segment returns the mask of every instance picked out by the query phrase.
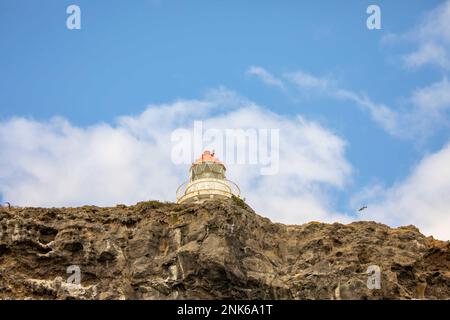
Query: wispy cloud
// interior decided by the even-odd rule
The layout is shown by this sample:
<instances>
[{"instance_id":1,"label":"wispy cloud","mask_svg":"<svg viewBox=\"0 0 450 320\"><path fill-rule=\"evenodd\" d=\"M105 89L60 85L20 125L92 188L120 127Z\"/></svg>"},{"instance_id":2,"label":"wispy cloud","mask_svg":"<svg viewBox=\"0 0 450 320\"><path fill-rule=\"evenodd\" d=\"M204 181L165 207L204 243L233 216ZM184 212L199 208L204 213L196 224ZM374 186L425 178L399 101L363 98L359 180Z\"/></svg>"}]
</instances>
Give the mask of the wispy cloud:
<instances>
[{"instance_id":1,"label":"wispy cloud","mask_svg":"<svg viewBox=\"0 0 450 320\"><path fill-rule=\"evenodd\" d=\"M433 64L438 66L444 69L450 69L450 62L447 49L443 46L437 44L433 42L427 42L420 45L416 51L409 53L403 56L404 64L409 68L415 68L420 67L427 64Z\"/></svg>"},{"instance_id":2,"label":"wispy cloud","mask_svg":"<svg viewBox=\"0 0 450 320\"><path fill-rule=\"evenodd\" d=\"M284 85L283 81L276 77L263 68L258 66L252 66L247 70L247 74L255 76L261 80L261 81L267 85L277 87L281 89L284 89Z\"/></svg>"},{"instance_id":3,"label":"wispy cloud","mask_svg":"<svg viewBox=\"0 0 450 320\"><path fill-rule=\"evenodd\" d=\"M379 104L374 102L366 95L360 94L347 90L341 89L337 89L334 93L337 98L343 99L351 101L357 105L367 110L371 116L372 119L377 123L385 130L392 135L397 136L403 136L404 134L403 128L402 128L399 114L383 104Z\"/></svg>"},{"instance_id":4,"label":"wispy cloud","mask_svg":"<svg viewBox=\"0 0 450 320\"><path fill-rule=\"evenodd\" d=\"M450 83L446 76L440 81L436 82L426 87L416 89L413 93L411 98L411 102L416 106L422 110L433 113L438 113L443 110L450 108Z\"/></svg>"},{"instance_id":5,"label":"wispy cloud","mask_svg":"<svg viewBox=\"0 0 450 320\"><path fill-rule=\"evenodd\" d=\"M342 88L335 80L329 77L318 76L307 73L303 71L288 72L282 77L287 80L283 85L287 92L289 88L288 84L292 84L298 89L305 91L310 94L323 95L339 100L348 101L367 111L374 122L391 135L399 138L410 139L418 139L421 141L432 135L433 131L446 123L445 116L446 111L450 109L450 84L445 76L441 80L422 88L418 88L412 92L410 97L406 98L407 106L401 109L397 108L395 109L387 105L373 101L366 93L361 93L351 90Z\"/></svg>"},{"instance_id":6,"label":"wispy cloud","mask_svg":"<svg viewBox=\"0 0 450 320\"><path fill-rule=\"evenodd\" d=\"M416 48L412 51L405 54L401 57L404 64L407 68L414 69L427 65L433 65L444 70L450 70L450 0L447 0L426 14L420 24L412 29L400 34L391 33L383 37L382 42L386 44L393 44L411 42L416 44Z\"/></svg>"},{"instance_id":7,"label":"wispy cloud","mask_svg":"<svg viewBox=\"0 0 450 320\"><path fill-rule=\"evenodd\" d=\"M325 77L317 77L302 71L295 71L297 72L285 74L285 77L298 86L307 89L325 89L329 87L331 83L331 80Z\"/></svg>"}]
</instances>

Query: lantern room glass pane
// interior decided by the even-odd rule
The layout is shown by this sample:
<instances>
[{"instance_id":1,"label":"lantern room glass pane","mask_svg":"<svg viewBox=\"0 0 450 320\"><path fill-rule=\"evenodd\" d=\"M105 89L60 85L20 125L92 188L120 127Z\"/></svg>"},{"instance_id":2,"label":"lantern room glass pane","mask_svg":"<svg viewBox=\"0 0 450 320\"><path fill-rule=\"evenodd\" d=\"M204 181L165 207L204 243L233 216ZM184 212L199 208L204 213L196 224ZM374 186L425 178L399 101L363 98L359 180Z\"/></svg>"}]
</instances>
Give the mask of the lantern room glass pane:
<instances>
[{"instance_id":1,"label":"lantern room glass pane","mask_svg":"<svg viewBox=\"0 0 450 320\"><path fill-rule=\"evenodd\" d=\"M191 169L191 181L199 179L208 178L221 179L225 179L225 169L223 165L221 164L216 163L212 162L205 162L198 164L194 165Z\"/></svg>"}]
</instances>

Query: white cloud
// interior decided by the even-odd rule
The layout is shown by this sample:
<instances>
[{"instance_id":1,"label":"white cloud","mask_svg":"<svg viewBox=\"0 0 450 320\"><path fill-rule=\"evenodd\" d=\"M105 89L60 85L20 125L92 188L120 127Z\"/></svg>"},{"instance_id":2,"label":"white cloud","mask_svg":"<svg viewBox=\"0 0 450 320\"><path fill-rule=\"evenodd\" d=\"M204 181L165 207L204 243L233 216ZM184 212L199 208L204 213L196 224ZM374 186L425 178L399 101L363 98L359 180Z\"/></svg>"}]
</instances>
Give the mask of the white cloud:
<instances>
[{"instance_id":1,"label":"white cloud","mask_svg":"<svg viewBox=\"0 0 450 320\"><path fill-rule=\"evenodd\" d=\"M364 219L373 219L377 221L382 221L390 225L395 226L413 224L419 227L424 234L431 235L444 240L450 240L450 144L448 144L439 151L423 158L408 177L390 188L386 188L376 185L372 188L368 188L360 195L357 198L359 202L367 201L368 209L362 214Z\"/></svg>"},{"instance_id":2,"label":"white cloud","mask_svg":"<svg viewBox=\"0 0 450 320\"><path fill-rule=\"evenodd\" d=\"M257 77L264 83L270 86L278 87L279 88L284 89L284 85L282 81L273 75L263 68L258 66L252 66L247 70L247 74L252 75Z\"/></svg>"},{"instance_id":3,"label":"white cloud","mask_svg":"<svg viewBox=\"0 0 450 320\"><path fill-rule=\"evenodd\" d=\"M450 107L450 83L445 76L441 81L434 83L427 87L420 88L414 91L412 95L411 100L413 103L415 105L423 111L436 113L444 110Z\"/></svg>"},{"instance_id":4,"label":"white cloud","mask_svg":"<svg viewBox=\"0 0 450 320\"><path fill-rule=\"evenodd\" d=\"M404 35L398 36L397 39L404 39L411 40L417 43L418 48L414 51L403 56L406 66L413 68L420 67L429 64L437 66L445 70L450 70L450 1L448 0L443 3L427 14L422 22L418 27Z\"/></svg>"},{"instance_id":5,"label":"white cloud","mask_svg":"<svg viewBox=\"0 0 450 320\"><path fill-rule=\"evenodd\" d=\"M63 119L57 118L44 122L21 118L15 118L0 123L0 191L4 199L14 205L33 206L72 206L88 204L102 205L131 204L148 199L154 199L174 201L176 187L188 178L188 165L176 165L171 162L171 133L177 127L192 129L193 120L203 120L205 128L280 128L280 172L275 176L261 176L258 165L228 165L228 177L239 184L246 199L258 212L280 222L301 223L311 219L324 221L345 220L349 218L332 210L332 203L327 195L328 191L343 188L350 179L352 169L345 157L346 142L319 124L300 117L288 118L278 115L223 89L210 92L203 100L179 100L172 103L151 106L140 115L119 117L115 125L101 123L85 128L76 126Z\"/></svg>"},{"instance_id":6,"label":"white cloud","mask_svg":"<svg viewBox=\"0 0 450 320\"><path fill-rule=\"evenodd\" d=\"M450 62L447 51L443 46L436 44L432 42L428 42L420 45L417 51L404 55L403 58L406 66L410 68L416 68L424 65L429 63L434 64L441 67L445 69L450 69Z\"/></svg>"},{"instance_id":7,"label":"white cloud","mask_svg":"<svg viewBox=\"0 0 450 320\"><path fill-rule=\"evenodd\" d=\"M45 206L67 206L87 204L110 205L119 202L135 202L140 199L157 198L166 199L172 196L170 185L178 183L176 178L165 163L166 148L160 145L159 135L157 131L148 134L148 139L141 139L121 125L115 127L105 124L100 124L86 128L75 127L63 119L54 119L46 123L19 118L0 124L0 146L3 151L0 157L0 166L2 170L0 177L0 190L5 200L18 205ZM154 182L164 178L166 183L158 185Z\"/></svg>"},{"instance_id":8,"label":"white cloud","mask_svg":"<svg viewBox=\"0 0 450 320\"><path fill-rule=\"evenodd\" d=\"M324 77L317 77L302 71L298 71L296 72L287 74L286 76L287 78L298 86L303 88L310 89L325 89L330 85L330 81L328 78Z\"/></svg>"}]
</instances>

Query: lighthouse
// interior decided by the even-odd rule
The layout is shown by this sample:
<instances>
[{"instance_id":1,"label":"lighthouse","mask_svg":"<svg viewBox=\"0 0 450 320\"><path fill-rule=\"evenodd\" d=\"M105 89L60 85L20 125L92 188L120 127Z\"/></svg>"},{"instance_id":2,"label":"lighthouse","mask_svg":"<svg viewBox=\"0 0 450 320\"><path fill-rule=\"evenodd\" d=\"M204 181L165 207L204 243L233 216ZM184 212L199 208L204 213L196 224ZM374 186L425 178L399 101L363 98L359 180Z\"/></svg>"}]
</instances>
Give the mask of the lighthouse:
<instances>
[{"instance_id":1,"label":"lighthouse","mask_svg":"<svg viewBox=\"0 0 450 320\"><path fill-rule=\"evenodd\" d=\"M225 199L240 195L240 188L234 183L226 179L225 175L226 167L221 161L214 156L214 153L207 150L190 166L190 176L189 180L180 186L176 191L177 203L199 203L209 199Z\"/></svg>"}]
</instances>

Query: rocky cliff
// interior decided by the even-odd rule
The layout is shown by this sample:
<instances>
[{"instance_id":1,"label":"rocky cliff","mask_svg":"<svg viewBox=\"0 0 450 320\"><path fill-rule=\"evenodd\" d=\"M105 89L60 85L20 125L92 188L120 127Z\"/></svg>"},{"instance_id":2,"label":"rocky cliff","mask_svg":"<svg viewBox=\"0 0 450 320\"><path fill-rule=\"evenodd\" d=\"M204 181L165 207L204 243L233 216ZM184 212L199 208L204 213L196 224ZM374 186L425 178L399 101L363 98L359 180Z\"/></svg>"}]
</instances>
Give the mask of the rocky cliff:
<instances>
[{"instance_id":1,"label":"rocky cliff","mask_svg":"<svg viewBox=\"0 0 450 320\"><path fill-rule=\"evenodd\" d=\"M450 299L450 244L425 237L413 225L394 229L374 222L355 222L347 225L312 222L302 225L286 225L275 223L258 215L242 201L235 199L228 201L214 201L193 205L152 202L143 202L133 206L120 205L110 208L87 206L76 208L0 208L0 299L209 299L222 298L255 299ZM367 270L373 264L380 268L380 289L367 287L368 274Z\"/></svg>"}]
</instances>

